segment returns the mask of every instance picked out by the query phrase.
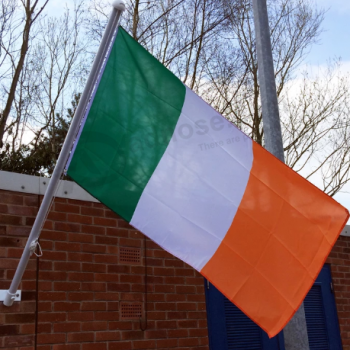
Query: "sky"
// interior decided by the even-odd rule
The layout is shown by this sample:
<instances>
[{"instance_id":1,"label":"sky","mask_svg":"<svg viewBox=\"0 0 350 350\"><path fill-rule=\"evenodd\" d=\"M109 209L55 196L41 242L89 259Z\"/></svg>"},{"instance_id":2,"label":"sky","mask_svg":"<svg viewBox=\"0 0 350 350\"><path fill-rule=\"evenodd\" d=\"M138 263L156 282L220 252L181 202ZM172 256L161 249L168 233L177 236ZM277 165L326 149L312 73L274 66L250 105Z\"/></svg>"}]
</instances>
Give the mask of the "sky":
<instances>
[{"instance_id":1,"label":"sky","mask_svg":"<svg viewBox=\"0 0 350 350\"><path fill-rule=\"evenodd\" d=\"M313 46L305 59L304 63L300 69L301 72L307 64L308 69L313 69L317 70L318 68L326 65L328 60L341 58L344 72L350 72L350 0L313 0L318 7L326 9L325 18L322 25L323 29L319 39L318 43ZM350 211L350 182L334 198L343 205ZM46 11L51 14L53 13L58 14L63 10L63 0L50 0ZM72 5L73 0L67 0L67 5ZM349 219L348 225L350 225Z\"/></svg>"},{"instance_id":2,"label":"sky","mask_svg":"<svg viewBox=\"0 0 350 350\"><path fill-rule=\"evenodd\" d=\"M322 27L323 27L323 31L320 36L318 44L314 45L307 56L305 62L308 66L315 67L326 65L329 59L340 58L344 64L344 70L350 72L350 0L317 0L317 5L326 9L327 9ZM340 193L336 194L334 198L350 211L350 184L348 183L342 190ZM347 224L350 225L350 219Z\"/></svg>"}]
</instances>

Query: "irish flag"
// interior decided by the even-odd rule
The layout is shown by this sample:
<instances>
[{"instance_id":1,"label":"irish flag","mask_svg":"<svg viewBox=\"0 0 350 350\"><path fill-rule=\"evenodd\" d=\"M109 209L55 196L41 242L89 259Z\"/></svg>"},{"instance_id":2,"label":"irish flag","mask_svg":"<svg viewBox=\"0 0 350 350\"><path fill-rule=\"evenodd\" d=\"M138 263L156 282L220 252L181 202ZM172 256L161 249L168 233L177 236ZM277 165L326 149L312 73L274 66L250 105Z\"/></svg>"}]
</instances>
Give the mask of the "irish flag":
<instances>
[{"instance_id":1,"label":"irish flag","mask_svg":"<svg viewBox=\"0 0 350 350\"><path fill-rule=\"evenodd\" d=\"M274 157L219 114L192 91L119 27L117 34L95 94L81 128L67 167L67 174L87 191L167 251L193 267L218 288L221 292L271 336L276 335L291 318L310 289L349 216L347 210Z\"/></svg>"}]
</instances>

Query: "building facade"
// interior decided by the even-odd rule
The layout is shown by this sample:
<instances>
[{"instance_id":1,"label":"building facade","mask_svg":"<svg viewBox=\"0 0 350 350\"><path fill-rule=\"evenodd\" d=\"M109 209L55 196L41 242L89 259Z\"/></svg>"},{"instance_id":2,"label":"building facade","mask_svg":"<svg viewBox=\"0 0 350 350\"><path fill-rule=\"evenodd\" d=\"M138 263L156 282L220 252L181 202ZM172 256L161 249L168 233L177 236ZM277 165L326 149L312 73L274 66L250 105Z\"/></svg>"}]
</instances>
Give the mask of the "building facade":
<instances>
[{"instance_id":1,"label":"building facade","mask_svg":"<svg viewBox=\"0 0 350 350\"><path fill-rule=\"evenodd\" d=\"M208 350L213 326L208 329L207 308L208 289L212 288L198 272L162 249L128 224L73 183L62 181L42 231L40 243L43 252L42 256L32 255L20 287L22 300L9 307L0 304L0 349L43 350L110 350L157 349ZM0 173L0 289L8 289L49 179L4 172ZM350 350L350 230L346 227L327 260L332 276L332 290L334 294L343 350Z\"/></svg>"}]
</instances>

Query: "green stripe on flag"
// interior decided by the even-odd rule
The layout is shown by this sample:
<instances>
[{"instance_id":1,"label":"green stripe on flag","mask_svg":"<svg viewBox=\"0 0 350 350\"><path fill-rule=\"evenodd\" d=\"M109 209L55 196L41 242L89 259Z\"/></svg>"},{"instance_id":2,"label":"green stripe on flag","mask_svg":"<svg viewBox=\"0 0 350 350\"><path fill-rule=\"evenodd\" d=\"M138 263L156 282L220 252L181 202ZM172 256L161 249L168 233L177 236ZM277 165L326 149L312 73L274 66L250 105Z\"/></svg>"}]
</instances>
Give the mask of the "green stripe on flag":
<instances>
[{"instance_id":1,"label":"green stripe on flag","mask_svg":"<svg viewBox=\"0 0 350 350\"><path fill-rule=\"evenodd\" d=\"M161 64L119 26L118 33L78 143L67 173L76 182L96 198L127 220L130 221L143 190L154 171L169 143L182 109L185 97L185 86L167 69Z\"/></svg>"}]
</instances>

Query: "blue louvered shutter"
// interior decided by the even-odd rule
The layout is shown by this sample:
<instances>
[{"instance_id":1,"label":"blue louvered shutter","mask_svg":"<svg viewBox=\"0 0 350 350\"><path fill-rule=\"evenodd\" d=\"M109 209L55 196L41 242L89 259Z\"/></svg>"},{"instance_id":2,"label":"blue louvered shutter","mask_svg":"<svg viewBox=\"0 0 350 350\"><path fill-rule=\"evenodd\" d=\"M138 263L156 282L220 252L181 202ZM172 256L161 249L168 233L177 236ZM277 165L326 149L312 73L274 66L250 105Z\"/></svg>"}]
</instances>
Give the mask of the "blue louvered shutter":
<instances>
[{"instance_id":1,"label":"blue louvered shutter","mask_svg":"<svg viewBox=\"0 0 350 350\"><path fill-rule=\"evenodd\" d=\"M341 350L342 348L334 295L332 291L332 284L330 266L325 264L313 286L304 300L304 304L310 350Z\"/></svg>"},{"instance_id":2,"label":"blue louvered shutter","mask_svg":"<svg viewBox=\"0 0 350 350\"><path fill-rule=\"evenodd\" d=\"M210 350L284 350L283 339L282 333L270 340L266 333L252 321L231 302L225 297L211 284L206 284L207 311L208 319L208 325Z\"/></svg>"},{"instance_id":3,"label":"blue louvered shutter","mask_svg":"<svg viewBox=\"0 0 350 350\"><path fill-rule=\"evenodd\" d=\"M205 283L206 293L208 325L210 350L253 350L257 349L268 350L284 350L284 343L282 331L277 337L271 339L253 322L247 317L233 304L226 298L211 284ZM325 264L315 283L304 300L304 304L310 350L342 350L341 340L334 295L332 291L332 284L330 266Z\"/></svg>"}]
</instances>

